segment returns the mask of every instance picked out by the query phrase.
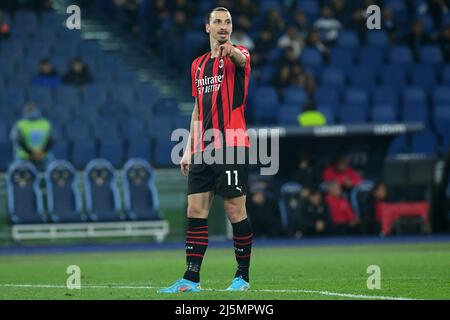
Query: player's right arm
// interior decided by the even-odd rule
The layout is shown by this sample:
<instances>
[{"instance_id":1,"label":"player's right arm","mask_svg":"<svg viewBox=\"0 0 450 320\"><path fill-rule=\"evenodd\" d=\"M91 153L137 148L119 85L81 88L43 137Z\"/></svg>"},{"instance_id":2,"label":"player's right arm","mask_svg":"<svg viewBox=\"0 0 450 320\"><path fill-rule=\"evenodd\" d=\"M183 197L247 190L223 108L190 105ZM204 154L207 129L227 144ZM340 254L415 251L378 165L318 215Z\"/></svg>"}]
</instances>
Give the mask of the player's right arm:
<instances>
[{"instance_id":1,"label":"player's right arm","mask_svg":"<svg viewBox=\"0 0 450 320\"><path fill-rule=\"evenodd\" d=\"M189 166L191 161L191 155L193 143L193 139L194 125L197 118L198 120L198 107L197 98L195 98L194 108L193 109L191 119L190 127L190 131L186 148L181 161L180 164L182 175L187 176L189 170Z\"/></svg>"}]
</instances>

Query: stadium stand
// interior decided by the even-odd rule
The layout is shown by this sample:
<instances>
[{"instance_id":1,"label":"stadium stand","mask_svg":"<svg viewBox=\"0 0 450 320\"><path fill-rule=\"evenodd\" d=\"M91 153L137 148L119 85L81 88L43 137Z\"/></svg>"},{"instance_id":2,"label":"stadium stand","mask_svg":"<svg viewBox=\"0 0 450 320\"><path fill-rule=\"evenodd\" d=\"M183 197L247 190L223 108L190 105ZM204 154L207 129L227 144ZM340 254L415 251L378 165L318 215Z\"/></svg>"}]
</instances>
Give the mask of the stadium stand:
<instances>
[{"instance_id":1,"label":"stadium stand","mask_svg":"<svg viewBox=\"0 0 450 320\"><path fill-rule=\"evenodd\" d=\"M156 169L174 167L170 155L173 144L169 139L172 129L189 126L189 115L182 112L181 103L193 101L190 96L189 69L192 58L204 50L207 39L201 30L204 13L222 1L189 1L191 15L180 33L170 33L171 42L182 44L183 51L163 46L165 35L174 29L174 7L156 8L151 0L143 0L139 7L138 31L131 43L149 47L160 55L150 63L161 64L168 74L178 73L180 92L141 79L139 70L131 68L114 50L105 50L97 40L90 39L81 31L71 31L61 28L63 17L54 11L38 12L24 10L4 13L5 19L11 23L11 35L0 42L0 171L6 171L14 158L8 135L26 101L34 101L55 126L57 141L53 151L57 159L67 161L77 170L91 170L93 158L103 158L108 183L97 187L86 171L86 186L102 200L99 205L93 201L87 202L90 219L122 221L126 217L119 214L117 191L114 186L116 173L131 158L142 158ZM431 157L440 156L445 152L450 140L450 58L442 43L444 29L450 22L449 13L443 13L440 24L428 13L416 10L424 1L374 1L384 8L393 8L397 30L365 31L352 20L352 15L363 1L346 1L347 13L337 17L343 26L335 42L315 44L308 40L323 5L331 2L318 0L294 1L292 7L282 0L257 0L258 14L250 18L251 24L247 28L236 21L235 29L243 29L255 42L255 48L251 51L253 75L248 102L248 120L252 126L275 126L298 127L296 117L306 103L311 102L326 116L328 124L375 124L421 122L426 127L423 133L396 137L386 156L393 157L406 153L414 153ZM297 62L317 83L313 89L300 85L284 87L281 96L274 82L283 61L283 50L277 47L277 42L288 26L294 25L293 14L304 12L309 24L301 33L304 41ZM34 81L41 60L47 57L55 69L56 76L62 79L74 57L81 57L91 70L93 81L82 86L60 84L50 87L39 86ZM88 9L100 19L108 15L107 23L120 28L126 25L113 0L103 0ZM10 209L12 221L40 221L38 200L33 200L29 205L34 217L21 217L21 204ZM421 23L427 40L412 41L411 27L417 20ZM277 11L285 23L280 29L267 22L267 16ZM261 32L270 30L271 39L262 45ZM35 182L27 183L27 197L32 198ZM8 192L16 193L14 181L9 181ZM238 8L238 2L230 3L232 12ZM69 194L69 186L57 191ZM161 19L159 9L166 12ZM179 96L189 96L184 102ZM106 213L95 216L94 211Z\"/></svg>"}]
</instances>

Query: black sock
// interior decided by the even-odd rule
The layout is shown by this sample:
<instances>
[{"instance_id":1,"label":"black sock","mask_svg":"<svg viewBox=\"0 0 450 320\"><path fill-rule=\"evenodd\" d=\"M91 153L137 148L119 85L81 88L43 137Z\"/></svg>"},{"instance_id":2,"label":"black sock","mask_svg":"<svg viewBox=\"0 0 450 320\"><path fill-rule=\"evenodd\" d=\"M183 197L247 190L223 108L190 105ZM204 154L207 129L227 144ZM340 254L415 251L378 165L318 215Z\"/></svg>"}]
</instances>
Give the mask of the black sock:
<instances>
[{"instance_id":1,"label":"black sock","mask_svg":"<svg viewBox=\"0 0 450 320\"><path fill-rule=\"evenodd\" d=\"M245 281L249 282L249 270L253 235L250 224L248 218L236 223L232 223L233 231L234 248L235 252L236 259L238 266L235 277L243 276L242 277Z\"/></svg>"},{"instance_id":2,"label":"black sock","mask_svg":"<svg viewBox=\"0 0 450 320\"><path fill-rule=\"evenodd\" d=\"M183 278L194 282L200 282L200 270L202 261L208 245L208 230L207 219L195 218L188 218L188 227L186 233L186 271Z\"/></svg>"}]
</instances>

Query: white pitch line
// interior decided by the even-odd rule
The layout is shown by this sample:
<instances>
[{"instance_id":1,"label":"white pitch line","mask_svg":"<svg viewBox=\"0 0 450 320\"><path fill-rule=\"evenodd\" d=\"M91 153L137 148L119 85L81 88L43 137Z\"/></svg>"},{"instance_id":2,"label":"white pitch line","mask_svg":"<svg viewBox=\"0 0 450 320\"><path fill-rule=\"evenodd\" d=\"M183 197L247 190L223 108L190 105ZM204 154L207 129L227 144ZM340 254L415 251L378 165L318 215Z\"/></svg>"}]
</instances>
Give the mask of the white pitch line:
<instances>
[{"instance_id":1,"label":"white pitch line","mask_svg":"<svg viewBox=\"0 0 450 320\"><path fill-rule=\"evenodd\" d=\"M367 295L360 294L342 293L323 291L312 290L292 289L291 290L287 289L286 290L280 289L259 289L253 290L253 288L250 292L284 293L297 293L318 294L328 296L333 296L349 298L364 299L396 300L417 300L413 298L397 297L389 296ZM163 287L147 286L138 286L116 285L82 285L82 290L83 288L94 289L159 289ZM40 284L0 284L0 287L28 288L56 288L67 289L67 286L62 285ZM229 292L222 289L202 289L203 291L222 292Z\"/></svg>"}]
</instances>

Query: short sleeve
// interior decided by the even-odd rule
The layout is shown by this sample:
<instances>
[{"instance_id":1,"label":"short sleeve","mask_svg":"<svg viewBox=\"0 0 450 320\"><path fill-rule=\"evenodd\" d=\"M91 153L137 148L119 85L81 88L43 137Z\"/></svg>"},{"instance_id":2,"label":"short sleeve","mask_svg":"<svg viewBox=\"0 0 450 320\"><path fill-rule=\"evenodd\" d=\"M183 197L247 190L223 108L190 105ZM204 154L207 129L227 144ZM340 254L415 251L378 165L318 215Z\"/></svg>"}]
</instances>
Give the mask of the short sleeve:
<instances>
[{"instance_id":1,"label":"short sleeve","mask_svg":"<svg viewBox=\"0 0 450 320\"><path fill-rule=\"evenodd\" d=\"M245 47L241 45L235 47L238 48L244 55L246 59L246 66L248 66L249 65L251 60L250 58L250 54L249 50Z\"/></svg>"},{"instance_id":2,"label":"short sleeve","mask_svg":"<svg viewBox=\"0 0 450 320\"><path fill-rule=\"evenodd\" d=\"M195 78L197 66L197 59L196 59L192 62L191 69L191 73L192 91L192 95L193 97L197 97L197 90L195 80L196 80Z\"/></svg>"}]
</instances>

